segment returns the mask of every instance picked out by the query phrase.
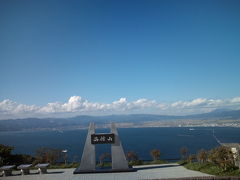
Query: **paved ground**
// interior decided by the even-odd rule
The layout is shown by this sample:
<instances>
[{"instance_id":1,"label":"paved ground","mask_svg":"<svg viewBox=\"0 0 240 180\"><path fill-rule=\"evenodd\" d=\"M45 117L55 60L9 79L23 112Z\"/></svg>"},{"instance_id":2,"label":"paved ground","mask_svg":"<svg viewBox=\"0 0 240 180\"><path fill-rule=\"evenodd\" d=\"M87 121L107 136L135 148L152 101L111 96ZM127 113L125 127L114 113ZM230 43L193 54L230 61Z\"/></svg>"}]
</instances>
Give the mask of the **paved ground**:
<instances>
[{"instance_id":1,"label":"paved ground","mask_svg":"<svg viewBox=\"0 0 240 180\"><path fill-rule=\"evenodd\" d=\"M156 165L138 166L134 167L138 169L136 172L118 173L108 173L104 174L100 173L96 174L73 174L74 169L54 169L48 170L48 174L36 174L36 171L32 170L30 175L23 175L25 176L17 175L20 171L13 172L14 174L13 176L5 177L0 177L0 179L7 180L132 180L153 179L170 178L187 177L191 177L208 176L210 175L206 174L200 172L188 170L183 167L178 165L179 164L165 164L161 165Z\"/></svg>"}]
</instances>

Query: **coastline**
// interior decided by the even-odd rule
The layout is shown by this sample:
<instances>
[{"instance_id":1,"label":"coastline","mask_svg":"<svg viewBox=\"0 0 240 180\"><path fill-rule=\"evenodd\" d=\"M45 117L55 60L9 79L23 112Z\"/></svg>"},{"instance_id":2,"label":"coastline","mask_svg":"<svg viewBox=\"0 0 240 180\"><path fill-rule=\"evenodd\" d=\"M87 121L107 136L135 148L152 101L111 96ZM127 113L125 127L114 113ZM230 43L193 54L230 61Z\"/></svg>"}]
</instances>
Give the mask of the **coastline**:
<instances>
[{"instance_id":1,"label":"coastline","mask_svg":"<svg viewBox=\"0 0 240 180\"><path fill-rule=\"evenodd\" d=\"M184 125L180 124L176 126L166 125L155 125L151 124L135 125L129 125L127 126L120 123L116 123L118 129L119 128L125 129L132 128L210 128L208 127L215 128L240 128L240 123L236 125L230 124L207 124L191 125L193 124ZM51 131L55 131L61 133L64 131L82 130L86 130L88 129L87 125L86 127L72 126L74 127L67 127L47 128L38 128L15 130L5 130L0 131L0 133L5 133L10 132L8 133L21 132L38 132ZM109 124L108 124L101 126L97 126L96 129L104 129L108 128Z\"/></svg>"}]
</instances>

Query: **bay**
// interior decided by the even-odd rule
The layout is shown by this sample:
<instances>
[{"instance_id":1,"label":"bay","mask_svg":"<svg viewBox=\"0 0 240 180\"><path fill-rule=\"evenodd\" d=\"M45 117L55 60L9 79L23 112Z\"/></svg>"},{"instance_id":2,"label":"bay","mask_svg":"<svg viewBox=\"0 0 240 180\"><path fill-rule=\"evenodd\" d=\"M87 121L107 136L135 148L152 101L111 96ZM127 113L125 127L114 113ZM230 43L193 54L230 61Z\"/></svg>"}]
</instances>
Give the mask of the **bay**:
<instances>
[{"instance_id":1,"label":"bay","mask_svg":"<svg viewBox=\"0 0 240 180\"><path fill-rule=\"evenodd\" d=\"M207 127L196 127L192 128L180 127L159 127L157 128L119 128L118 130L122 143L125 152L133 151L137 153L140 159L145 160L151 160L150 151L153 149L159 149L161 152L161 159L171 160L180 158L180 148L187 147L190 154L195 154L198 150L203 149L209 150L219 145L213 134L214 131L216 138L222 143L240 143L240 128L228 127L215 127L211 128ZM37 149L41 147L49 147L63 150L68 149L68 162L79 162L81 157L87 133L87 130L49 131L47 131L17 132L0 132L0 143L6 145L14 146L14 150L13 153L26 154L34 155ZM96 154L97 160L100 155L105 152L110 152L110 145L103 144L105 145L96 145ZM109 132L109 129L97 129L96 132Z\"/></svg>"}]
</instances>

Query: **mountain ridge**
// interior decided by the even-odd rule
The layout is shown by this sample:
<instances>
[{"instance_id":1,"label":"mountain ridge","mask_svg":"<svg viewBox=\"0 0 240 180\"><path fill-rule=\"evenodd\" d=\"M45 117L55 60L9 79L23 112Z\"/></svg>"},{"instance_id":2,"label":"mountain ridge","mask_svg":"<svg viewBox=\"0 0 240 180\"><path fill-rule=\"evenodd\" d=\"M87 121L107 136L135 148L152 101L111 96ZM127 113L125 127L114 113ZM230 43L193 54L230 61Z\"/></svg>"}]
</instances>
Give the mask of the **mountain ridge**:
<instances>
[{"instance_id":1,"label":"mountain ridge","mask_svg":"<svg viewBox=\"0 0 240 180\"><path fill-rule=\"evenodd\" d=\"M0 131L18 131L44 129L73 129L86 128L90 122L94 122L100 127L104 127L111 122L115 122L119 124L123 124L127 127L132 127L165 126L176 126L181 124L190 126L210 123L221 124L222 122L229 123L239 123L240 127L240 110L215 110L208 113L190 115L180 116L168 115L146 114L135 114L117 115L95 116L85 115L77 116L69 118L32 118L18 119L0 120Z\"/></svg>"}]
</instances>

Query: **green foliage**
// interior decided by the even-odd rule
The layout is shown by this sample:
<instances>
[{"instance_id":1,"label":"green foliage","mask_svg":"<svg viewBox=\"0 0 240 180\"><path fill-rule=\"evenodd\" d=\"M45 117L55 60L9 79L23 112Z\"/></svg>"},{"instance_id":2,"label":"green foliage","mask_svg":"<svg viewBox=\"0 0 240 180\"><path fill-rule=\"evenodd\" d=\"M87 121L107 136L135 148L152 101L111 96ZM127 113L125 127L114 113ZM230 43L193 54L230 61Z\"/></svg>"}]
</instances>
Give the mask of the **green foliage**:
<instances>
[{"instance_id":1,"label":"green foliage","mask_svg":"<svg viewBox=\"0 0 240 180\"><path fill-rule=\"evenodd\" d=\"M209 161L216 165L217 165L223 169L224 170L233 169L235 166L234 160L233 153L232 153L230 148L224 146L220 146L220 147L215 148L210 151L208 159L209 159Z\"/></svg>"},{"instance_id":2,"label":"green foliage","mask_svg":"<svg viewBox=\"0 0 240 180\"><path fill-rule=\"evenodd\" d=\"M204 173L221 176L240 176L240 170L236 167L235 166L233 154L230 148L222 146L213 149L208 153L204 150L200 150L197 155L198 163L197 162L193 163L181 163L187 168L193 170L200 171Z\"/></svg>"},{"instance_id":3,"label":"green foliage","mask_svg":"<svg viewBox=\"0 0 240 180\"><path fill-rule=\"evenodd\" d=\"M112 163L110 162L104 162L103 164L99 163L98 165L97 163L97 167L103 168L106 167L111 167L112 165Z\"/></svg>"},{"instance_id":4,"label":"green foliage","mask_svg":"<svg viewBox=\"0 0 240 180\"><path fill-rule=\"evenodd\" d=\"M10 164L20 165L21 164L30 164L35 160L32 156L24 154L13 154L15 155L11 155L10 162L9 160Z\"/></svg>"},{"instance_id":5,"label":"green foliage","mask_svg":"<svg viewBox=\"0 0 240 180\"><path fill-rule=\"evenodd\" d=\"M73 168L77 168L79 165L79 163L71 163L67 164L63 163L58 163L54 165L50 165L49 168L50 169L58 169Z\"/></svg>"},{"instance_id":6,"label":"green foliage","mask_svg":"<svg viewBox=\"0 0 240 180\"><path fill-rule=\"evenodd\" d=\"M23 154L11 154L11 153L14 148L15 147L8 146L1 144L0 145L0 163L1 167L3 165L13 164L18 165L22 164L33 163L31 162L35 159L32 156Z\"/></svg>"},{"instance_id":7,"label":"green foliage","mask_svg":"<svg viewBox=\"0 0 240 180\"><path fill-rule=\"evenodd\" d=\"M190 163L183 165L188 169L198 171L209 174L213 175L222 176L240 176L240 170L239 170L235 168L234 168L230 170L223 171L221 167L215 164L211 163L200 163L196 162L194 163Z\"/></svg>"},{"instance_id":8,"label":"green foliage","mask_svg":"<svg viewBox=\"0 0 240 180\"><path fill-rule=\"evenodd\" d=\"M186 165L188 162L185 160L181 160L177 162L176 163L182 166Z\"/></svg>"},{"instance_id":9,"label":"green foliage","mask_svg":"<svg viewBox=\"0 0 240 180\"><path fill-rule=\"evenodd\" d=\"M9 164L9 163L11 160L11 152L14 148L15 147L8 146L1 144L0 145L0 165L4 165Z\"/></svg>"},{"instance_id":10,"label":"green foliage","mask_svg":"<svg viewBox=\"0 0 240 180\"><path fill-rule=\"evenodd\" d=\"M235 159L236 167L237 165L240 170L240 148L239 150L238 148L237 153L235 153Z\"/></svg>"},{"instance_id":11,"label":"green foliage","mask_svg":"<svg viewBox=\"0 0 240 180\"><path fill-rule=\"evenodd\" d=\"M15 148L14 147L8 146L1 144L0 145L0 156L3 157L11 155L11 151Z\"/></svg>"},{"instance_id":12,"label":"green foliage","mask_svg":"<svg viewBox=\"0 0 240 180\"><path fill-rule=\"evenodd\" d=\"M142 160L132 160L134 161L130 161L129 164L131 166L139 165L143 165L144 164Z\"/></svg>"}]
</instances>

